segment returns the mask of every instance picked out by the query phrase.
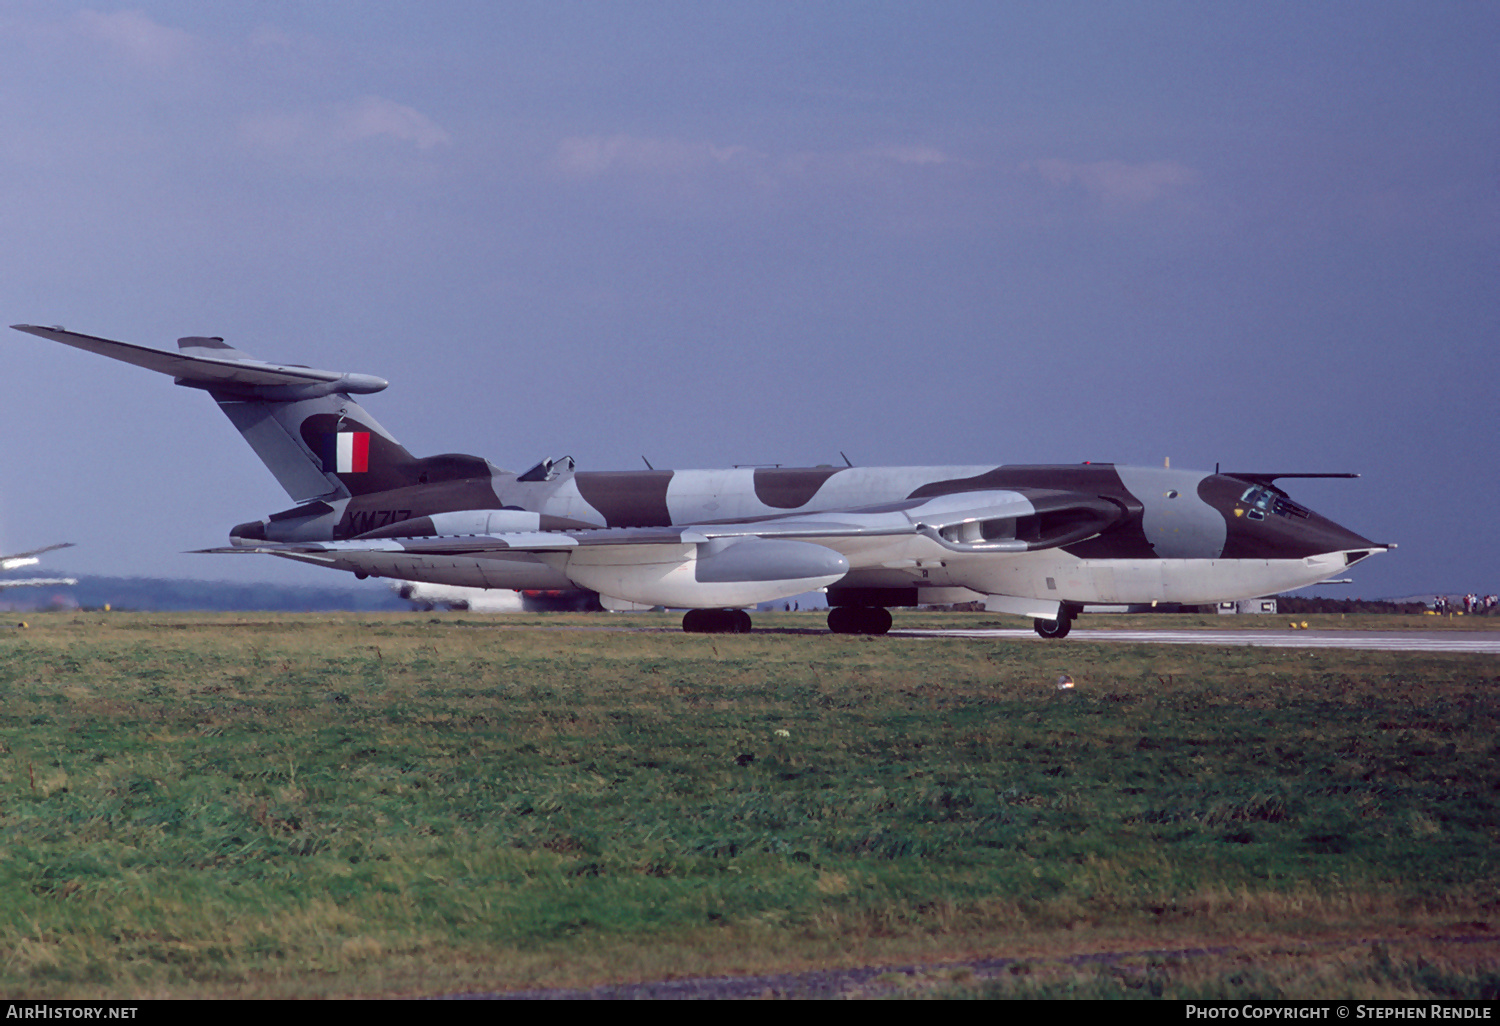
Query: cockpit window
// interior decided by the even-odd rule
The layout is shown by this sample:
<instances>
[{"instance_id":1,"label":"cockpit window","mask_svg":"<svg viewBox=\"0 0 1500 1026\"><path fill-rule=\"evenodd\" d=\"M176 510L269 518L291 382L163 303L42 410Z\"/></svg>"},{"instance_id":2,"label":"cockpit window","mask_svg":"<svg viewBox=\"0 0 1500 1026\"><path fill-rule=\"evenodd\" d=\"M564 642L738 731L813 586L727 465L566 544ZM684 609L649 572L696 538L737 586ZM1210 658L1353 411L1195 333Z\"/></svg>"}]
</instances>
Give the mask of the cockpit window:
<instances>
[{"instance_id":1,"label":"cockpit window","mask_svg":"<svg viewBox=\"0 0 1500 1026\"><path fill-rule=\"evenodd\" d=\"M1249 507L1247 514L1251 519L1262 520L1272 508L1275 496L1270 490L1262 486L1256 485L1246 489L1240 500Z\"/></svg>"},{"instance_id":2,"label":"cockpit window","mask_svg":"<svg viewBox=\"0 0 1500 1026\"><path fill-rule=\"evenodd\" d=\"M1311 515L1310 511L1271 489L1260 485L1254 485L1247 489L1240 500L1250 508L1245 513L1250 519L1263 520L1269 511L1282 516L1306 519Z\"/></svg>"},{"instance_id":3,"label":"cockpit window","mask_svg":"<svg viewBox=\"0 0 1500 1026\"><path fill-rule=\"evenodd\" d=\"M1270 490L1260 486L1252 486L1246 490L1242 496L1241 501L1263 512L1269 511L1274 495Z\"/></svg>"}]
</instances>

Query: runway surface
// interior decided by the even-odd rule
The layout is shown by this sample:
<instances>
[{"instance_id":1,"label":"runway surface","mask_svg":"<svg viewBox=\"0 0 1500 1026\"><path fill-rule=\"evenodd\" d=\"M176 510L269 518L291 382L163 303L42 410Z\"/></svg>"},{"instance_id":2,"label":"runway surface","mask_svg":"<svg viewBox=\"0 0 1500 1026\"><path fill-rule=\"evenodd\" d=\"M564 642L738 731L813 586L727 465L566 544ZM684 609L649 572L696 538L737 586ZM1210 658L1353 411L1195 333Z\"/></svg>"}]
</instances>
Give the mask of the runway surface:
<instances>
[{"instance_id":1,"label":"runway surface","mask_svg":"<svg viewBox=\"0 0 1500 1026\"><path fill-rule=\"evenodd\" d=\"M893 638L950 638L1011 641L1062 646L1073 642L1100 642L1286 648L1500 654L1500 631L1421 631L1297 630L1119 630L1074 628L1065 640L1043 639L1030 629L894 629L885 636ZM675 626L638 627L619 623L604 625L518 625L490 623L482 625L465 625L479 629L618 632L678 634L682 632ZM831 635L824 627L755 627L756 634Z\"/></svg>"},{"instance_id":2,"label":"runway surface","mask_svg":"<svg viewBox=\"0 0 1500 1026\"><path fill-rule=\"evenodd\" d=\"M1288 648L1328 648L1362 650L1500 654L1500 632L1484 631L1427 632L1421 631L1245 630L1084 630L1075 628L1063 642L1041 638L1032 631L1021 629L892 630L889 636L969 638L980 640L1032 640L1039 643L1062 644L1077 642L1118 642L1190 645L1213 645Z\"/></svg>"}]
</instances>

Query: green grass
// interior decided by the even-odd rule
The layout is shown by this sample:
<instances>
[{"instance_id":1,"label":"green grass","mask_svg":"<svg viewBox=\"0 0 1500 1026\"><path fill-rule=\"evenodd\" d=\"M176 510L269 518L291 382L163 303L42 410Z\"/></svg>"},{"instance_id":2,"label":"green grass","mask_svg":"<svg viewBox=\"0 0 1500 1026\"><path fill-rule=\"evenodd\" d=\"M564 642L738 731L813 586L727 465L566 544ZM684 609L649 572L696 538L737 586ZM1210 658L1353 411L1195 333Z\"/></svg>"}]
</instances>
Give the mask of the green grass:
<instances>
[{"instance_id":1,"label":"green grass","mask_svg":"<svg viewBox=\"0 0 1500 1026\"><path fill-rule=\"evenodd\" d=\"M50 614L0 636L0 990L12 996L334 996L571 985L694 974L1029 955L1199 945L1273 946L1308 937L1425 941L1448 933L1483 934L1495 923L1500 782L1495 660L1483 656L753 634L728 636L550 630L622 623L602 616L492 617L461 615L238 616ZM1339 963L1271 958L1266 983L1234 984L1242 968L1115 975L1062 970L965 985L973 993L1205 996L1273 985L1278 994L1482 991L1495 976L1495 945L1468 945L1465 966L1426 973L1436 955L1387 948L1385 977ZM756 621L810 627L822 621L793 615ZM670 626L670 616L622 621Z\"/></svg>"}]
</instances>

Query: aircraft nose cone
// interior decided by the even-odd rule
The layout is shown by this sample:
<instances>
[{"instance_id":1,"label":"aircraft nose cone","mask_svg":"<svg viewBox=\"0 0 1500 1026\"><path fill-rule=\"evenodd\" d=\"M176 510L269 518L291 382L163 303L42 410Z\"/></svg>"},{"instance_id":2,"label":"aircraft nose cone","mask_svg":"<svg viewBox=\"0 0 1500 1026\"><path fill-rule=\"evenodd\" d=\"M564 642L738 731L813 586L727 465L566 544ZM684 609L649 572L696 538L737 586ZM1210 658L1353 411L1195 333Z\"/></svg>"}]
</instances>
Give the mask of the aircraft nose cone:
<instances>
[{"instance_id":1,"label":"aircraft nose cone","mask_svg":"<svg viewBox=\"0 0 1500 1026\"><path fill-rule=\"evenodd\" d=\"M1255 546L1266 553L1266 558L1296 558L1354 551L1372 552L1378 550L1383 551L1384 547L1314 512L1302 510L1302 514L1273 513L1255 524L1251 531Z\"/></svg>"},{"instance_id":2,"label":"aircraft nose cone","mask_svg":"<svg viewBox=\"0 0 1500 1026\"><path fill-rule=\"evenodd\" d=\"M1386 546L1374 542L1334 522L1316 514L1312 514L1312 522L1307 525L1306 530L1308 544L1315 546L1321 552L1333 552L1357 550L1384 550Z\"/></svg>"},{"instance_id":3,"label":"aircraft nose cone","mask_svg":"<svg viewBox=\"0 0 1500 1026\"><path fill-rule=\"evenodd\" d=\"M1228 530L1223 554L1225 558L1270 559L1300 559L1337 553L1364 553L1347 560L1352 562L1391 547L1373 541L1305 507L1278 491L1263 487L1253 480L1238 479L1226 475L1209 478L1205 483L1204 498L1224 515Z\"/></svg>"}]
</instances>

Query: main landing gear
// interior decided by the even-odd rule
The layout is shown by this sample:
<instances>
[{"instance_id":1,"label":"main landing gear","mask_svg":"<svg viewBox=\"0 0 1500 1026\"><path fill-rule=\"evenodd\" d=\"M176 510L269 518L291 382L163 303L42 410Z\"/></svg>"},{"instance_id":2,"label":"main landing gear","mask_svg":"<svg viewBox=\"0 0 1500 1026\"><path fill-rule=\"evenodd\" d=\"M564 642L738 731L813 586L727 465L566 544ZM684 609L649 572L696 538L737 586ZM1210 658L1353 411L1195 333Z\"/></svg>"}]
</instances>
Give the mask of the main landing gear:
<instances>
[{"instance_id":1,"label":"main landing gear","mask_svg":"<svg viewBox=\"0 0 1500 1026\"><path fill-rule=\"evenodd\" d=\"M835 606L829 610L827 620L830 631L837 634L883 635L889 631L892 625L892 616L888 609L881 607L851 606Z\"/></svg>"},{"instance_id":2,"label":"main landing gear","mask_svg":"<svg viewBox=\"0 0 1500 1026\"><path fill-rule=\"evenodd\" d=\"M688 633L751 633L752 623L750 615L742 609L694 609L687 612L683 617L682 630Z\"/></svg>"},{"instance_id":3,"label":"main landing gear","mask_svg":"<svg viewBox=\"0 0 1500 1026\"><path fill-rule=\"evenodd\" d=\"M1051 620L1038 618L1034 620L1034 628L1037 634L1044 638L1053 639L1063 639L1070 633L1072 621L1076 615L1077 608L1065 605L1060 608L1057 619Z\"/></svg>"}]
</instances>

